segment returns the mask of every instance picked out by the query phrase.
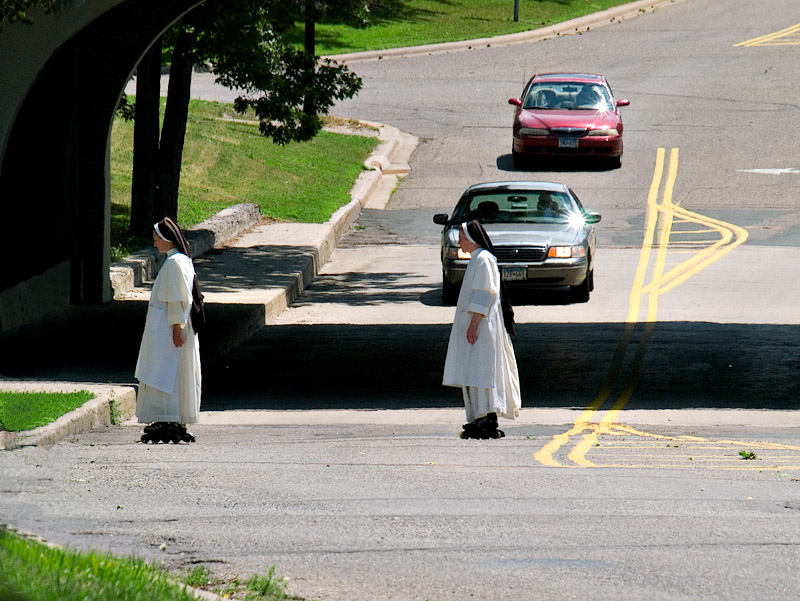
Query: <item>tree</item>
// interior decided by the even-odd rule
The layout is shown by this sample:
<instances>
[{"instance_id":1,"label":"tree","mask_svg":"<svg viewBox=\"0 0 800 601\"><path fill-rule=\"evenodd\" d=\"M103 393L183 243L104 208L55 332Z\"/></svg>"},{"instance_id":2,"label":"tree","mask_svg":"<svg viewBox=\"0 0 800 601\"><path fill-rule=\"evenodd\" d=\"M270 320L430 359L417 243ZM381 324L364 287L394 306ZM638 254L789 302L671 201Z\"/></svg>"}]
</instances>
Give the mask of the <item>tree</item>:
<instances>
[{"instance_id":1,"label":"tree","mask_svg":"<svg viewBox=\"0 0 800 601\"><path fill-rule=\"evenodd\" d=\"M326 114L335 101L353 96L361 89L361 79L345 67L332 61L319 61L312 51L298 50L288 43L286 36L300 12L301 4L276 0L209 0L186 15L163 39L171 57L170 78L164 119L159 140L156 133L157 149L153 145L153 122L158 129L158 114L148 110L143 116L139 107L140 102L153 107L153 94L158 101L159 87L152 84L152 63L141 88L137 76L136 131L141 127L148 132L141 135L141 146L134 148L134 180L132 194L131 233L146 233L155 221L166 215L176 219L181 161L190 94L192 69L195 64L209 62L222 85L246 90L247 94L236 99L234 107L242 113L252 108L260 122L260 131L278 144L311 139L323 127L319 114ZM328 14L342 20L347 15L353 18L364 5L363 0L345 0ZM315 109L312 115L302 110L309 102ZM151 52L153 57L161 46L157 42Z\"/></svg>"},{"instance_id":2,"label":"tree","mask_svg":"<svg viewBox=\"0 0 800 601\"><path fill-rule=\"evenodd\" d=\"M354 26L366 26L368 22L367 15L369 10L362 0L344 0L334 3L317 0L296 0L294 5L298 15L295 20L304 22L304 49L307 55L316 56L316 23L322 20L329 20L342 21ZM310 115L316 114L316 109L313 98L309 96L304 99L303 111Z\"/></svg>"}]
</instances>

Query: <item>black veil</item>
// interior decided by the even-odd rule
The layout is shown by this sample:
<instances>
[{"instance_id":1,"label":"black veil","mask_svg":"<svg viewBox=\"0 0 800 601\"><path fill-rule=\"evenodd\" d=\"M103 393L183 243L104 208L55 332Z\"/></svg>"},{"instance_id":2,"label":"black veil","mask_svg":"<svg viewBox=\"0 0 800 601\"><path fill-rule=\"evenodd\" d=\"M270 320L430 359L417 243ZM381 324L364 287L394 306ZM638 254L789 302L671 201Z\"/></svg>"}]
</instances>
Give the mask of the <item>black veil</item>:
<instances>
[{"instance_id":1,"label":"black veil","mask_svg":"<svg viewBox=\"0 0 800 601\"><path fill-rule=\"evenodd\" d=\"M496 253L490 238L487 233L482 224L474 220L466 223L466 229L473 241L496 257ZM507 332L511 335L515 335L515 330L514 313L513 308L508 298L506 287L501 278L500 283L500 300L504 325Z\"/></svg>"},{"instance_id":2,"label":"black veil","mask_svg":"<svg viewBox=\"0 0 800 601\"><path fill-rule=\"evenodd\" d=\"M157 234L160 233L163 238L175 244L178 251L191 259L191 254L189 244L180 227L170 217L166 217L153 226L158 228ZM192 295L192 309L191 314L192 324L195 332L199 332L205 322L204 303L204 297L201 291L196 273L193 278Z\"/></svg>"}]
</instances>

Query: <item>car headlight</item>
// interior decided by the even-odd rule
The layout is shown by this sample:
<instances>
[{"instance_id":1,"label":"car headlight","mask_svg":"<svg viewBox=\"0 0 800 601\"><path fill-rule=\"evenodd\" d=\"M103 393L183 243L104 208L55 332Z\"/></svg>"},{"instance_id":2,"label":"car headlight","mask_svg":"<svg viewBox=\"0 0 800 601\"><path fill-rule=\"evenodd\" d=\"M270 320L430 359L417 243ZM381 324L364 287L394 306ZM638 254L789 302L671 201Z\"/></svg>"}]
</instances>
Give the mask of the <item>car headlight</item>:
<instances>
[{"instance_id":1,"label":"car headlight","mask_svg":"<svg viewBox=\"0 0 800 601\"><path fill-rule=\"evenodd\" d=\"M582 257L586 256L586 249L582 246L552 246L548 251L548 258L559 258L564 259Z\"/></svg>"},{"instance_id":2,"label":"car headlight","mask_svg":"<svg viewBox=\"0 0 800 601\"><path fill-rule=\"evenodd\" d=\"M462 260L468 260L471 258L471 254L463 251L460 247L447 247L445 254L445 258L453 260L455 259Z\"/></svg>"},{"instance_id":3,"label":"car headlight","mask_svg":"<svg viewBox=\"0 0 800 601\"><path fill-rule=\"evenodd\" d=\"M608 128L606 129L595 129L589 131L588 136L601 136L606 137L613 136L617 136L620 134L616 128Z\"/></svg>"},{"instance_id":4,"label":"car headlight","mask_svg":"<svg viewBox=\"0 0 800 601\"><path fill-rule=\"evenodd\" d=\"M546 136L550 133L547 129L539 128L535 128L521 127L518 131L519 135L542 136Z\"/></svg>"}]
</instances>

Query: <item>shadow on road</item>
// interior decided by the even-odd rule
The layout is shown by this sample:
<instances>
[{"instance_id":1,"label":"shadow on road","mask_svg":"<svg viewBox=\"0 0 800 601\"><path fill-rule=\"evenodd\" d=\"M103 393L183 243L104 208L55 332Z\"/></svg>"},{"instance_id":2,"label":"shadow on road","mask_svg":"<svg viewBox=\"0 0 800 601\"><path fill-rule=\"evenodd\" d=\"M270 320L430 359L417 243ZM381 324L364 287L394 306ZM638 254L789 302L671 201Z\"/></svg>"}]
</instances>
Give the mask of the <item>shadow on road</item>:
<instances>
[{"instance_id":1,"label":"shadow on road","mask_svg":"<svg viewBox=\"0 0 800 601\"><path fill-rule=\"evenodd\" d=\"M524 406L585 408L607 384L612 388L607 402L612 404L627 385L636 384L628 409L707 408L800 409L800 351L797 344L800 326L791 325L658 322L647 338L644 324L636 324L627 343L621 344L625 323L519 323L514 343L520 370ZM356 408L381 409L460 407L460 391L440 385L450 325L273 325L259 328L246 342L235 348L249 320L263 320L263 308L258 305L209 305L210 327L201 337L204 375L203 408L207 410ZM4 377L125 384L131 384L146 310L145 302L115 302L96 307L77 307L69 315L0 337L0 372ZM432 305L438 290L422 294ZM640 359L642 368L637 381L635 362Z\"/></svg>"},{"instance_id":2,"label":"shadow on road","mask_svg":"<svg viewBox=\"0 0 800 601\"><path fill-rule=\"evenodd\" d=\"M360 325L338 324L277 326L266 327L243 346L205 370L204 408L211 410L242 409L313 409L336 408L389 409L461 406L460 391L440 386L450 325ZM800 386L796 377L800 361L796 345L798 326L745 325L678 322L658 324L647 341L643 369L627 409L729 408L800 409ZM635 378L635 355L641 341L643 327L637 326L621 360L616 355L625 325L616 323L588 324L519 324L514 343L520 370L524 406L585 408L612 378L609 406Z\"/></svg>"},{"instance_id":3,"label":"shadow on road","mask_svg":"<svg viewBox=\"0 0 800 601\"><path fill-rule=\"evenodd\" d=\"M564 158L528 158L524 169L515 168L511 154L505 154L497 157L496 166L498 170L518 173L522 174L532 172L583 172L614 171L605 158L574 157Z\"/></svg>"}]
</instances>

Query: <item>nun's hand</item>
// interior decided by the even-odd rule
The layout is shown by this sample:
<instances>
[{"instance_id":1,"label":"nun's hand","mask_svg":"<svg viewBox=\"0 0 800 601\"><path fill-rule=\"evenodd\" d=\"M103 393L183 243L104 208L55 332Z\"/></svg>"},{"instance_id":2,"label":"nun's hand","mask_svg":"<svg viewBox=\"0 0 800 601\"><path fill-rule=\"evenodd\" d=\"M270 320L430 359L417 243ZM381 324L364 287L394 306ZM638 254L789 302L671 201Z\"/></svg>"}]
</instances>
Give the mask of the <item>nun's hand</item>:
<instances>
[{"instance_id":1,"label":"nun's hand","mask_svg":"<svg viewBox=\"0 0 800 601\"><path fill-rule=\"evenodd\" d=\"M174 324L172 327L172 334L173 342L176 347L181 347L184 343L184 337L183 330L180 324Z\"/></svg>"},{"instance_id":2,"label":"nun's hand","mask_svg":"<svg viewBox=\"0 0 800 601\"><path fill-rule=\"evenodd\" d=\"M471 313L471 321L466 333L467 340L470 345L475 344L478 338L478 326L483 315L476 313Z\"/></svg>"}]
</instances>

